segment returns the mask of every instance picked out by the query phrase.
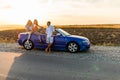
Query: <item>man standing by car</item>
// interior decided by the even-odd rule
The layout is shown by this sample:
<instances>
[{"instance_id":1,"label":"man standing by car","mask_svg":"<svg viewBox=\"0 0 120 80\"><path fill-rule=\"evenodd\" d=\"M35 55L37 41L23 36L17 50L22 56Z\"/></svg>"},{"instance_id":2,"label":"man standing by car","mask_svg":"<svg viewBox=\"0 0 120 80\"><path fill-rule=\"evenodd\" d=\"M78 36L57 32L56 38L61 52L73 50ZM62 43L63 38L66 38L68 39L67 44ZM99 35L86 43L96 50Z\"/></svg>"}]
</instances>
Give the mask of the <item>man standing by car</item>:
<instances>
[{"instance_id":1,"label":"man standing by car","mask_svg":"<svg viewBox=\"0 0 120 80\"><path fill-rule=\"evenodd\" d=\"M54 31L55 31L53 26L52 26L50 21L47 22L46 35L46 41L48 44L47 48L44 50L48 53L52 52L51 51L51 48L53 44L53 35Z\"/></svg>"}]
</instances>

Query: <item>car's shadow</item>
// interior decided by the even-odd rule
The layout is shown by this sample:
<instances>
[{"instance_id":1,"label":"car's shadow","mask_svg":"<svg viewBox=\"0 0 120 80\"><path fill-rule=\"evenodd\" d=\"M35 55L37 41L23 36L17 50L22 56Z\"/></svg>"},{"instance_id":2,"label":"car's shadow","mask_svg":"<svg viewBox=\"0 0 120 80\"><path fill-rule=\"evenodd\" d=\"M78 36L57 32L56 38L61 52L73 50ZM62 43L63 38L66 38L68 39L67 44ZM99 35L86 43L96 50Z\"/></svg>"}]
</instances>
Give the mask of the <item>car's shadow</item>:
<instances>
[{"instance_id":1,"label":"car's shadow","mask_svg":"<svg viewBox=\"0 0 120 80\"><path fill-rule=\"evenodd\" d=\"M42 73L40 73L40 69L41 65L43 67L45 66L39 64L41 63L45 65L46 64L46 60L48 64L51 60L54 61L53 59L60 58L60 59L65 58L69 58L67 59L74 58L77 56L81 55L81 53L83 54L88 53L90 52L86 51L88 52L79 52L75 54L63 51L51 51L53 52L49 54L45 53L45 51L44 50L36 49L30 50L26 50L22 47L18 47L17 49L11 51L13 52L10 53L14 52L12 53L16 52L14 53L19 54L21 55L14 58L14 62L12 64L11 62L11 67L8 72L8 74L6 80L49 80L46 76L47 75L42 75ZM10 52L10 50L7 51ZM41 79L40 78L41 76Z\"/></svg>"}]
</instances>

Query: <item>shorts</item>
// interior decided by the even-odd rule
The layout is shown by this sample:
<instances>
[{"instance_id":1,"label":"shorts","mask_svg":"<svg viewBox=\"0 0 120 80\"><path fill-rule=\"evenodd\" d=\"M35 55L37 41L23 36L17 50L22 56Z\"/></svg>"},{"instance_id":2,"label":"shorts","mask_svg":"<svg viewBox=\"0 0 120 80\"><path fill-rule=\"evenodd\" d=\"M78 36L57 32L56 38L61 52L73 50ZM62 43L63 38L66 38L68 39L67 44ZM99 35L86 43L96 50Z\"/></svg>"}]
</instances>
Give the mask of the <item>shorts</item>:
<instances>
[{"instance_id":1,"label":"shorts","mask_svg":"<svg viewBox=\"0 0 120 80\"><path fill-rule=\"evenodd\" d=\"M46 39L46 43L53 43L54 38L53 37L49 37Z\"/></svg>"}]
</instances>

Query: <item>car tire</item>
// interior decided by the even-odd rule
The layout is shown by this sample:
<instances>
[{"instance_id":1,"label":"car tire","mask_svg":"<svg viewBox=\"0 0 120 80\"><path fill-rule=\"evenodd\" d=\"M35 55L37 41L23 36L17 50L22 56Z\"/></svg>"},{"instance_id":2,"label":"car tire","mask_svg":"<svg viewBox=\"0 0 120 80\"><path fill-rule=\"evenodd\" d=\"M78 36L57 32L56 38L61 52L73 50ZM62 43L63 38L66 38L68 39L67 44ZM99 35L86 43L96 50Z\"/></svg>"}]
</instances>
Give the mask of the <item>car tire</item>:
<instances>
[{"instance_id":1,"label":"car tire","mask_svg":"<svg viewBox=\"0 0 120 80\"><path fill-rule=\"evenodd\" d=\"M78 51L79 49L79 48L78 44L74 42L70 42L67 47L67 48L70 53L74 53Z\"/></svg>"},{"instance_id":2,"label":"car tire","mask_svg":"<svg viewBox=\"0 0 120 80\"><path fill-rule=\"evenodd\" d=\"M24 40L23 47L27 50L32 50L34 46L32 41L30 40L26 40L25 42Z\"/></svg>"}]
</instances>

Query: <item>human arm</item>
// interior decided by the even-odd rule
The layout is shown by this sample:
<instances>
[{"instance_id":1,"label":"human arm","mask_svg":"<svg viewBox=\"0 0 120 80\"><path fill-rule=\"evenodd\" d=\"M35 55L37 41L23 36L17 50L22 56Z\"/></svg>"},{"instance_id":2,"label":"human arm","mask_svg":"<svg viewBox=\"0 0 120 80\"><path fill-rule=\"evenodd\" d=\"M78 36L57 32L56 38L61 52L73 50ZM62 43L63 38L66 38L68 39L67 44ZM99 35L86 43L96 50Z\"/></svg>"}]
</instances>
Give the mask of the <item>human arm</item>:
<instances>
[{"instance_id":1,"label":"human arm","mask_svg":"<svg viewBox=\"0 0 120 80\"><path fill-rule=\"evenodd\" d=\"M26 24L25 27L26 31L29 31L28 26Z\"/></svg>"}]
</instances>

